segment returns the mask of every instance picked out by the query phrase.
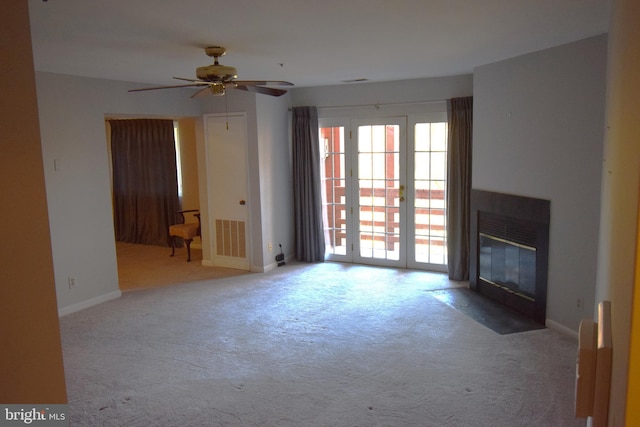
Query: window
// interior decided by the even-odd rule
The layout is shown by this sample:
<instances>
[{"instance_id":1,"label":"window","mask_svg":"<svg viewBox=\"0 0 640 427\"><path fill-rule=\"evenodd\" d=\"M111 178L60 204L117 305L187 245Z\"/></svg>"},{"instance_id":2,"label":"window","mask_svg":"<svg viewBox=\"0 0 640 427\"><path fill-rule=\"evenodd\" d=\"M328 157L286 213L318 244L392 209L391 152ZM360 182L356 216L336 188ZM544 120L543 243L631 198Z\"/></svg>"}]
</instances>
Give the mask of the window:
<instances>
[{"instance_id":1,"label":"window","mask_svg":"<svg viewBox=\"0 0 640 427\"><path fill-rule=\"evenodd\" d=\"M179 129L178 122L174 120L174 138L175 142L176 162L176 166L178 189L178 196L181 201L182 199L183 192L182 179L182 169L180 148L179 133Z\"/></svg>"}]
</instances>

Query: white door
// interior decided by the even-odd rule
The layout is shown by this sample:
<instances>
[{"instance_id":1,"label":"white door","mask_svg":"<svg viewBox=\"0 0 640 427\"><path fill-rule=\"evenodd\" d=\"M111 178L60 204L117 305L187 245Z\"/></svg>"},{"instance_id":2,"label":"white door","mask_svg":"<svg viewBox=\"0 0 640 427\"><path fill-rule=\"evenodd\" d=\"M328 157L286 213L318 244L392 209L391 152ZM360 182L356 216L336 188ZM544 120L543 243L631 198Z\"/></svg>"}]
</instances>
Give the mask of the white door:
<instances>
[{"instance_id":1,"label":"white door","mask_svg":"<svg viewBox=\"0 0 640 427\"><path fill-rule=\"evenodd\" d=\"M214 265L246 270L250 270L249 245L249 223L247 159L247 141L246 118L245 114L231 114L227 115L205 115L208 196L209 204L209 227L212 236L210 244Z\"/></svg>"},{"instance_id":2,"label":"white door","mask_svg":"<svg viewBox=\"0 0 640 427\"><path fill-rule=\"evenodd\" d=\"M406 266L406 240L407 236L406 217L406 117L392 117L375 119L354 121L352 125L355 139L353 143L354 153L353 166L352 195L354 203L354 261L361 263L401 267Z\"/></svg>"},{"instance_id":3,"label":"white door","mask_svg":"<svg viewBox=\"0 0 640 427\"><path fill-rule=\"evenodd\" d=\"M443 115L419 116L384 117L368 119L320 119L320 149L322 154L323 206L327 259L340 261L387 266L440 270L446 269L445 193L446 187L446 123Z\"/></svg>"}]
</instances>

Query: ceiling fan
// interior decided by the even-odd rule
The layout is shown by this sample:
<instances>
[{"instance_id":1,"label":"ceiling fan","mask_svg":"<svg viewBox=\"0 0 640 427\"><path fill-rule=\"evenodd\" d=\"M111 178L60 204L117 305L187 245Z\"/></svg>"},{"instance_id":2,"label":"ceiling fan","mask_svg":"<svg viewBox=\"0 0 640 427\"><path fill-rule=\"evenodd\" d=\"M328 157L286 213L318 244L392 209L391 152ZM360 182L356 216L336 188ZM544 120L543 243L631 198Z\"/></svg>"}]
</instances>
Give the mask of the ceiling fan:
<instances>
[{"instance_id":1,"label":"ceiling fan","mask_svg":"<svg viewBox=\"0 0 640 427\"><path fill-rule=\"evenodd\" d=\"M192 98L200 95L209 93L214 95L221 96L225 94L227 88L230 88L274 96L280 96L286 93L287 90L267 87L272 85L283 86L293 86L291 82L281 81L251 80L236 80L237 76L237 72L236 68L230 66L226 66L219 63L219 57L225 55L226 49L220 46L213 46L205 48L206 55L214 58L214 64L197 68L196 73L197 79L174 77L172 78L191 83L187 84L153 87L128 90L132 92L174 88L193 87L201 87L202 89L195 93Z\"/></svg>"}]
</instances>

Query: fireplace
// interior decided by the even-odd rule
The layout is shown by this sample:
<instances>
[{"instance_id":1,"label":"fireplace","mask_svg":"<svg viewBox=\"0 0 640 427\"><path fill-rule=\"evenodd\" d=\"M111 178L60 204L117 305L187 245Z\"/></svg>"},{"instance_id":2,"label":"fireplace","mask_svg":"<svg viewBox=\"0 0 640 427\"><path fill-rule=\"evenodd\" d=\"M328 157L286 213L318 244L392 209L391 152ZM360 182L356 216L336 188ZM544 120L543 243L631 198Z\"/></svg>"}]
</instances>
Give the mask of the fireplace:
<instances>
[{"instance_id":1,"label":"fireplace","mask_svg":"<svg viewBox=\"0 0 640 427\"><path fill-rule=\"evenodd\" d=\"M541 324L545 323L546 311L550 202L545 200L472 189L471 195L471 216L470 227L471 235L470 288L506 305L530 317Z\"/></svg>"}]
</instances>

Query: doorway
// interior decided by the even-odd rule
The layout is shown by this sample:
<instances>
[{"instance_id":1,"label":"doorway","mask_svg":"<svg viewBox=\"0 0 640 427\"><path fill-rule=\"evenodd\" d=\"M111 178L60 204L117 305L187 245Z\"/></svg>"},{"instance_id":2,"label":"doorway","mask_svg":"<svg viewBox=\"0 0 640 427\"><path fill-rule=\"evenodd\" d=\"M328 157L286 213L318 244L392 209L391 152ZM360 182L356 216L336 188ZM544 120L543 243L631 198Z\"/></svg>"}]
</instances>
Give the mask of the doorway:
<instances>
[{"instance_id":1,"label":"doorway","mask_svg":"<svg viewBox=\"0 0 640 427\"><path fill-rule=\"evenodd\" d=\"M197 236L191 246L193 263L186 263L186 248L178 249L174 257L170 257L171 249L165 244L161 246L119 242L115 242L118 271L119 288L124 291L166 286L194 281L215 279L243 273L237 270L207 266L203 263L202 243ZM177 191L181 209L200 210L200 195L197 144L198 123L201 119L197 117L184 117L182 118L173 118L173 130L175 142L178 183ZM111 160L111 127L106 121L107 142ZM186 218L187 222L197 222L196 218L187 213ZM119 116L107 118L127 119L144 117Z\"/></svg>"},{"instance_id":2,"label":"doorway","mask_svg":"<svg viewBox=\"0 0 640 427\"><path fill-rule=\"evenodd\" d=\"M440 113L427 116L402 116L353 119L320 119L320 147L322 160L323 208L327 259L373 265L441 271L446 271L446 145L447 141L445 116Z\"/></svg>"}]
</instances>

